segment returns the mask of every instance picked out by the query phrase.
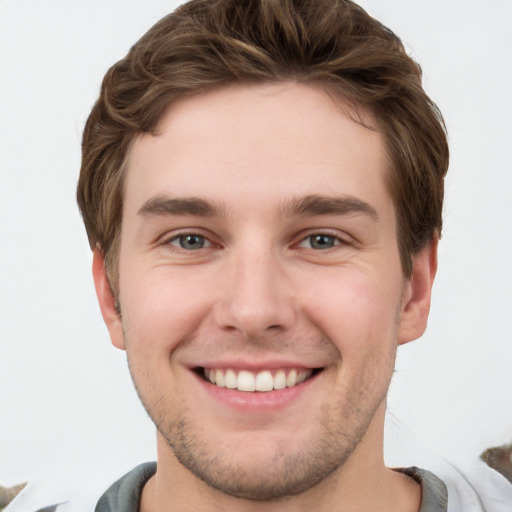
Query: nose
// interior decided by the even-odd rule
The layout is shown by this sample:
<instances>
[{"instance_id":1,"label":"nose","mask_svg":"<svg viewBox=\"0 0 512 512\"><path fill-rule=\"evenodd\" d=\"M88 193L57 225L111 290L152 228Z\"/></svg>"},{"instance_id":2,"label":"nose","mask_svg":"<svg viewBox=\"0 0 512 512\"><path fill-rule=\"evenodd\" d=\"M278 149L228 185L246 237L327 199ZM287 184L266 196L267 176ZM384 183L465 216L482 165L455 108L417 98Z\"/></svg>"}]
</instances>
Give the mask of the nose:
<instances>
[{"instance_id":1,"label":"nose","mask_svg":"<svg viewBox=\"0 0 512 512\"><path fill-rule=\"evenodd\" d=\"M292 325L296 318L297 310L288 278L277 256L273 254L271 250L266 251L259 248L247 249L235 254L225 262L226 272L222 272L223 276L219 297L215 306L215 320L218 326L223 330L239 332L249 339L260 338L273 332L287 331Z\"/></svg>"}]
</instances>

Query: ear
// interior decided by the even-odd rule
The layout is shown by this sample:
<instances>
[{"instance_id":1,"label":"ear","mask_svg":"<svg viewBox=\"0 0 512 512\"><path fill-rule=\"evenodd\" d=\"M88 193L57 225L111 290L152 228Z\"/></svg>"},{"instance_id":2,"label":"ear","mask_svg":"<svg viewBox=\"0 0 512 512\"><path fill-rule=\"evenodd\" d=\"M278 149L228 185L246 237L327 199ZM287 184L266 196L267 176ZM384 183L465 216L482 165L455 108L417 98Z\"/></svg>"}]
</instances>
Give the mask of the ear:
<instances>
[{"instance_id":1,"label":"ear","mask_svg":"<svg viewBox=\"0 0 512 512\"><path fill-rule=\"evenodd\" d=\"M112 344L117 348L125 350L124 337L120 314L118 312L116 305L116 300L114 296L107 276L104 258L99 248L96 248L93 252L93 275L97 297L103 318L109 332Z\"/></svg>"},{"instance_id":2,"label":"ear","mask_svg":"<svg viewBox=\"0 0 512 512\"><path fill-rule=\"evenodd\" d=\"M437 253L438 239L434 238L428 246L423 249L413 257L413 271L411 276L406 280L402 299L401 316L398 339L399 344L404 344L420 337L424 332L426 328L430 307L431 294L433 283L437 269Z\"/></svg>"}]
</instances>

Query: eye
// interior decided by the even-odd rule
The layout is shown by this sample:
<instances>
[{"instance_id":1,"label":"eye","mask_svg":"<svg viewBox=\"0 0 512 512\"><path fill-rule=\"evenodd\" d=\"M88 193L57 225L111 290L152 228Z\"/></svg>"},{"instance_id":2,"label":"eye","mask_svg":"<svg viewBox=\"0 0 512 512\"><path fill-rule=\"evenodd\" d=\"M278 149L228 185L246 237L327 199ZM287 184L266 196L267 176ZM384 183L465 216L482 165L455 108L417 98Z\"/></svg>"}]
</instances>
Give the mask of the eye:
<instances>
[{"instance_id":1,"label":"eye","mask_svg":"<svg viewBox=\"0 0 512 512\"><path fill-rule=\"evenodd\" d=\"M302 240L299 246L313 249L318 250L326 250L338 245L343 242L339 238L333 235L322 233L316 233L309 236Z\"/></svg>"},{"instance_id":2,"label":"eye","mask_svg":"<svg viewBox=\"0 0 512 512\"><path fill-rule=\"evenodd\" d=\"M171 239L168 243L174 246L177 246L183 249L191 251L201 249L210 245L210 243L204 236L197 234L183 234L175 237Z\"/></svg>"}]
</instances>

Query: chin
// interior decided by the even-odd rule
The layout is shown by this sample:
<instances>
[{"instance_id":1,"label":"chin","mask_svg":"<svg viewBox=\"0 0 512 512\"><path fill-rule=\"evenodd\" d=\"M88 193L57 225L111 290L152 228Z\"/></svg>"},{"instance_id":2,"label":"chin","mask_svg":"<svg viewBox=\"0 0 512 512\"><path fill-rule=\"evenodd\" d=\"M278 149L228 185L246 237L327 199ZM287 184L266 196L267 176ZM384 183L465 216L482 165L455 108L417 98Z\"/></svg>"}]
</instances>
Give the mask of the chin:
<instances>
[{"instance_id":1,"label":"chin","mask_svg":"<svg viewBox=\"0 0 512 512\"><path fill-rule=\"evenodd\" d=\"M358 434L351 439L340 434L339 428L332 428L334 425L320 425L314 434L302 436L308 441L296 438L291 440L290 435L265 432L246 432L223 436L226 441L219 443L206 439L192 427L187 419L181 419L164 432L160 431L180 466L210 487L233 497L257 501L274 501L305 492L323 481L345 464L364 435L367 425L361 425L357 430Z\"/></svg>"}]
</instances>

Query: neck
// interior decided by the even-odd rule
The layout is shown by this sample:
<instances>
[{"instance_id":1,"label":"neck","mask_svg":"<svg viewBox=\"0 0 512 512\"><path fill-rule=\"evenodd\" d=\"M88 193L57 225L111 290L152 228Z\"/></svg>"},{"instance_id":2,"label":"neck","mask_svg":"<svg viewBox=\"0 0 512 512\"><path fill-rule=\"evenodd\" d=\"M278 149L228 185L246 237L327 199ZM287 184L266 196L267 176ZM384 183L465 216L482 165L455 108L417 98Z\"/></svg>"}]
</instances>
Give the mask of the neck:
<instances>
[{"instance_id":1,"label":"neck","mask_svg":"<svg viewBox=\"0 0 512 512\"><path fill-rule=\"evenodd\" d=\"M385 405L374 418L363 439L342 467L338 468L319 483L297 495L287 496L271 501L249 500L228 495L207 485L179 463L163 437L158 433L158 467L157 472L144 488L141 501L141 512L163 512L169 510L179 510L183 512L276 512L328 511L344 512L364 510L392 510L396 512L418 512L422 495L420 486L408 477L385 467L383 457L383 428Z\"/></svg>"}]
</instances>

